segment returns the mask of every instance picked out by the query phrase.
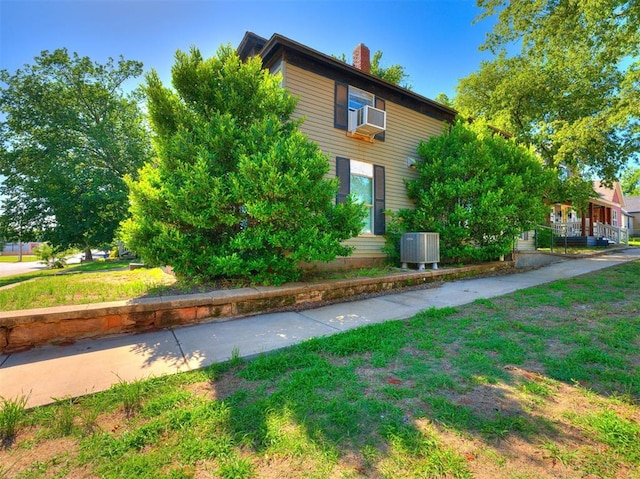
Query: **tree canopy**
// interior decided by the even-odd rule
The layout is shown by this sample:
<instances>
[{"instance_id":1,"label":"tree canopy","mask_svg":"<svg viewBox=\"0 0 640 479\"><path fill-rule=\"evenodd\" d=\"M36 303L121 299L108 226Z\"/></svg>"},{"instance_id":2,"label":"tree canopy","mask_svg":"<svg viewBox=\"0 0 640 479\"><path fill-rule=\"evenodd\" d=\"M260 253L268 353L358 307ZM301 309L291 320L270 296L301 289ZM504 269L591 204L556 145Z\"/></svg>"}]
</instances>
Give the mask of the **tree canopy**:
<instances>
[{"instance_id":1,"label":"tree canopy","mask_svg":"<svg viewBox=\"0 0 640 479\"><path fill-rule=\"evenodd\" d=\"M640 196L640 167L635 166L631 167L630 165L623 173L620 182L622 190L625 195L632 196Z\"/></svg>"},{"instance_id":2,"label":"tree canopy","mask_svg":"<svg viewBox=\"0 0 640 479\"><path fill-rule=\"evenodd\" d=\"M142 169L139 180L130 180L131 219L123 224L123 240L150 264L171 265L179 276L205 280L240 278L260 283L279 283L299 277L299 262L328 261L352 251L340 242L359 233L364 212L362 207L351 202L336 205L337 181L326 179L329 167L326 156L297 129L299 123L290 119L297 101L280 85L281 77L269 74L256 56L243 63L233 48L223 45L214 57L205 60L198 49L177 53L172 72L172 89L163 86L155 71L147 75L145 88L151 124L155 135L155 158Z\"/></svg>"},{"instance_id":3,"label":"tree canopy","mask_svg":"<svg viewBox=\"0 0 640 479\"><path fill-rule=\"evenodd\" d=\"M32 228L42 231L42 238L59 247L81 247L91 252L89 248L111 244L119 224L127 214L127 189L123 175L134 175L150 154L150 137L136 100L122 93L123 82L142 74L142 63L121 59L116 63L111 58L103 65L75 53L71 55L63 48L52 52L45 51L35 58L35 63L13 73L3 70L0 77L5 86L0 88L0 111L5 115L0 124L0 174L7 177L0 188L0 192L8 198L2 206L3 223L11 225L18 217L26 219Z\"/></svg>"},{"instance_id":4,"label":"tree canopy","mask_svg":"<svg viewBox=\"0 0 640 479\"><path fill-rule=\"evenodd\" d=\"M391 246L399 243L398 238L402 233L410 231L439 232L442 257L458 261L471 260L492 260L510 252L516 236L542 221L547 210L543 200L554 183L552 172L544 170L540 161L531 151L497 134L481 120L470 125L459 117L450 130L419 144L418 151L421 160L416 163L419 178L406 181L408 195L415 203L415 209L400 210L392 219L387 249L393 254Z\"/></svg>"},{"instance_id":5,"label":"tree canopy","mask_svg":"<svg viewBox=\"0 0 640 479\"><path fill-rule=\"evenodd\" d=\"M481 18L497 15L497 23L482 48L492 51L496 56L493 60L483 62L478 71L461 80L457 88L456 106L463 115L486 119L494 125L512 133L521 141L533 146L549 168L565 167L574 174L611 181L616 179L629 158L638 153L640 144L640 103L637 99L640 93L640 4L634 1L614 0L591 2L544 0L533 2L526 0L479 0L478 5L485 10Z\"/></svg>"},{"instance_id":6,"label":"tree canopy","mask_svg":"<svg viewBox=\"0 0 640 479\"><path fill-rule=\"evenodd\" d=\"M377 50L371 59L370 66L370 73L373 75L386 81L403 87L411 90L411 86L408 82L409 76L406 72L406 70L402 65L395 64L385 68L382 64L381 59L382 61L383 51ZM346 54L342 53L339 57L335 57L345 63L350 63L347 59Z\"/></svg>"}]
</instances>

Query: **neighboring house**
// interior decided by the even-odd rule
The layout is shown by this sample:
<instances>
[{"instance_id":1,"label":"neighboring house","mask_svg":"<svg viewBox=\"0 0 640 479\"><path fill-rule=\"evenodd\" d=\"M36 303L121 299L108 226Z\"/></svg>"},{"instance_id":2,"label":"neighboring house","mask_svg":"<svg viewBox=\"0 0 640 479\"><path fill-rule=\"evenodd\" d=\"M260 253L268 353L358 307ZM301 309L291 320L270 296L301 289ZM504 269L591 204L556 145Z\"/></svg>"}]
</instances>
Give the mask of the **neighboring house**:
<instances>
[{"instance_id":1,"label":"neighboring house","mask_svg":"<svg viewBox=\"0 0 640 479\"><path fill-rule=\"evenodd\" d=\"M596 245L595 241L603 238L615 243L628 243L628 226L627 213L625 209L625 199L619 182L614 182L613 187L609 188L601 184L600 180L595 180L593 184L593 188L598 197L590 199L588 207L584 213L574 210L571 204L558 204L552 205L550 213L550 223L558 236L577 237L585 239L587 245Z\"/></svg>"},{"instance_id":2,"label":"neighboring house","mask_svg":"<svg viewBox=\"0 0 640 479\"><path fill-rule=\"evenodd\" d=\"M26 242L22 243L14 242L6 242L4 247L0 254L6 256L10 256L19 255L21 248L23 254L27 254L29 255L33 254L33 249L38 246L42 245L42 242Z\"/></svg>"},{"instance_id":3,"label":"neighboring house","mask_svg":"<svg viewBox=\"0 0 640 479\"><path fill-rule=\"evenodd\" d=\"M408 198L404 180L418 177L413 167L419 142L439 133L454 119L456 111L403 88L380 79L370 74L370 53L368 48L360 43L354 51L353 66L275 33L269 40L248 31L238 47L238 52L242 60L259 54L264 64L272 73L281 72L283 86L299 99L294 117L305 119L300 129L328 155L331 168L330 174L339 177L341 187L336 201L344 201L349 194L356 196L368 206L369 211L360 235L346 242L356 248L352 257L341 259L344 265L355 265L386 258L382 250L386 228L384 211L414 207Z\"/></svg>"},{"instance_id":4,"label":"neighboring house","mask_svg":"<svg viewBox=\"0 0 640 479\"><path fill-rule=\"evenodd\" d=\"M627 227L629 231L630 236L640 235L640 196L626 196L625 199L625 209L627 216Z\"/></svg>"}]
</instances>

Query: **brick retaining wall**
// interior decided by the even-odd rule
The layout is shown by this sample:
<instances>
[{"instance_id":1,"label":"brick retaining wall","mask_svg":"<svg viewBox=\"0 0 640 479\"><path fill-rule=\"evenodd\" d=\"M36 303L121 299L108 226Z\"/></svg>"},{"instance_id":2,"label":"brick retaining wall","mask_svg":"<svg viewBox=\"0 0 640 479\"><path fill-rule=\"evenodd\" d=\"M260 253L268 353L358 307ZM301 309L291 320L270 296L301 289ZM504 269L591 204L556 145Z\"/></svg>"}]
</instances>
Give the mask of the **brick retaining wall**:
<instances>
[{"instance_id":1,"label":"brick retaining wall","mask_svg":"<svg viewBox=\"0 0 640 479\"><path fill-rule=\"evenodd\" d=\"M436 281L449 280L507 270L514 268L514 262L497 262L458 268L402 272L380 277L334 280L318 283L298 283L275 287L261 287L214 291L209 293L165 297L139 298L126 301L23 310L0 313L0 353L14 352L48 344L65 344L79 339L99 337L116 334L140 332L202 322L226 320L266 312L306 307L323 302L351 299L359 295L389 291Z\"/></svg>"}]
</instances>

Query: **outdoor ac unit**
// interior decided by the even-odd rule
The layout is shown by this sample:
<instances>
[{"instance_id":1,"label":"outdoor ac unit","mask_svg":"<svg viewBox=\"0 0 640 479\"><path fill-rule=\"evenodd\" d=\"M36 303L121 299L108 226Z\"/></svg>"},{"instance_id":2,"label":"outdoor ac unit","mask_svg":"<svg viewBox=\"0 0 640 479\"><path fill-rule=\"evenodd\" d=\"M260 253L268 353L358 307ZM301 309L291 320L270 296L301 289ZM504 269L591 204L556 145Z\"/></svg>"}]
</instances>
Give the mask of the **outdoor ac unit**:
<instances>
[{"instance_id":1,"label":"outdoor ac unit","mask_svg":"<svg viewBox=\"0 0 640 479\"><path fill-rule=\"evenodd\" d=\"M437 269L437 264L440 260L439 249L439 233L419 232L405 233L401 239L400 250L401 256L402 268L406 269L408 263L418 264L418 270L425 270L425 263L432 263L433 269Z\"/></svg>"},{"instance_id":2,"label":"outdoor ac unit","mask_svg":"<svg viewBox=\"0 0 640 479\"><path fill-rule=\"evenodd\" d=\"M351 133L359 133L371 136L373 136L386 130L386 111L381 110L367 105L357 110L351 110L349 113L349 129Z\"/></svg>"}]
</instances>

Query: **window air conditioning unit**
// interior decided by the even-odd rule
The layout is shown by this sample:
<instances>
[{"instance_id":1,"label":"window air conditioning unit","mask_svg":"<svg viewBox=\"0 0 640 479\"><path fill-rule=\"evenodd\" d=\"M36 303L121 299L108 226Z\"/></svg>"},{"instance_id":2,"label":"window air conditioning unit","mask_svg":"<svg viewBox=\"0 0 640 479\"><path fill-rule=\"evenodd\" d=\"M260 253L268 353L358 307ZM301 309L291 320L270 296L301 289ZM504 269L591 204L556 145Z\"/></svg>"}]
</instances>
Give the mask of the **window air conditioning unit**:
<instances>
[{"instance_id":1,"label":"window air conditioning unit","mask_svg":"<svg viewBox=\"0 0 640 479\"><path fill-rule=\"evenodd\" d=\"M432 268L437 270L437 264L440 260L439 247L439 233L419 232L405 233L401 239L400 249L402 268L406 269L408 263L418 264L418 270L425 270L425 263L432 263Z\"/></svg>"},{"instance_id":2,"label":"window air conditioning unit","mask_svg":"<svg viewBox=\"0 0 640 479\"><path fill-rule=\"evenodd\" d=\"M386 130L386 112L382 110L367 105L357 110L351 110L349 113L349 129L351 133L358 133L373 136Z\"/></svg>"}]
</instances>

